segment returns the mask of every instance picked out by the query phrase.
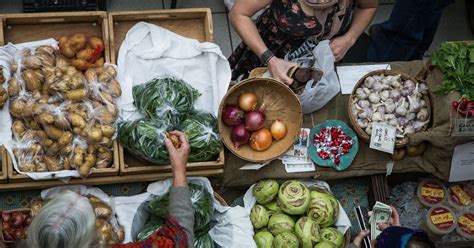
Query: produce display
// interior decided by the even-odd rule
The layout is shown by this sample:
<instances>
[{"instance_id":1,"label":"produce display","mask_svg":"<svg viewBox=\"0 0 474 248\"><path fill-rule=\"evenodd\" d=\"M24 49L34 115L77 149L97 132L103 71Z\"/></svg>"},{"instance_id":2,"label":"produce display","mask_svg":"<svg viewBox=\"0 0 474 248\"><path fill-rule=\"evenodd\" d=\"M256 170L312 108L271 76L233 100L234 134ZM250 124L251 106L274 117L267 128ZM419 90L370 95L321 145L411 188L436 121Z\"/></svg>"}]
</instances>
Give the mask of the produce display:
<instances>
[{"instance_id":1,"label":"produce display","mask_svg":"<svg viewBox=\"0 0 474 248\"><path fill-rule=\"evenodd\" d=\"M340 157L349 152L352 146L353 142L351 137L344 133L341 127L327 127L321 130L313 136L313 145L315 146L319 156L324 160L329 159L332 161L338 166L340 162Z\"/></svg>"},{"instance_id":2,"label":"produce display","mask_svg":"<svg viewBox=\"0 0 474 248\"><path fill-rule=\"evenodd\" d=\"M468 99L463 97L461 100L452 102L452 106L456 111L458 114L464 117L474 117L474 100L469 101Z\"/></svg>"},{"instance_id":3,"label":"produce display","mask_svg":"<svg viewBox=\"0 0 474 248\"><path fill-rule=\"evenodd\" d=\"M70 36L64 36L59 39L58 44L61 54L70 59L71 64L78 70L84 71L92 67L99 68L103 67L104 61L102 54L105 48L104 42L98 37L93 36L91 37L87 37L83 34L78 33Z\"/></svg>"},{"instance_id":4,"label":"produce display","mask_svg":"<svg viewBox=\"0 0 474 248\"><path fill-rule=\"evenodd\" d=\"M8 242L12 242L26 239L27 229L30 224L31 224L32 218L30 210L23 210L5 211L1 212L2 216L2 229L3 241Z\"/></svg>"},{"instance_id":5,"label":"produce display","mask_svg":"<svg viewBox=\"0 0 474 248\"><path fill-rule=\"evenodd\" d=\"M4 68L0 67L0 108L1 110L6 102L7 102L8 98L8 94L7 90L3 87L3 85L5 82L5 78L3 74L3 69Z\"/></svg>"},{"instance_id":6,"label":"produce display","mask_svg":"<svg viewBox=\"0 0 474 248\"><path fill-rule=\"evenodd\" d=\"M332 247L317 244L327 242L333 245L333 247L344 247L344 236L335 228L331 227L336 222L339 212L339 204L333 195L326 191L319 188L309 188L303 183L297 180L290 180L283 183L279 186L278 181L271 179L267 179L259 182L255 185L252 192L256 199L257 203L251 208L250 219L255 231L254 239L258 248L267 247L271 248L284 247L311 247Z\"/></svg>"},{"instance_id":7,"label":"produce display","mask_svg":"<svg viewBox=\"0 0 474 248\"><path fill-rule=\"evenodd\" d=\"M403 139L406 135L421 131L429 122L430 118L430 111L427 107L427 103L422 97L429 92L426 83L417 83L409 79L404 81L400 75L380 75L368 76L352 96L352 106L351 113L356 121L356 125L366 132L370 137L372 130L372 123L383 123L397 128L396 134L397 140Z\"/></svg>"},{"instance_id":8,"label":"produce display","mask_svg":"<svg viewBox=\"0 0 474 248\"><path fill-rule=\"evenodd\" d=\"M439 68L443 74L443 84L435 90L435 93L440 94L447 94L454 91L458 91L461 95L461 97L471 101L474 101L474 42L470 41L471 42L448 42L442 43L440 47L431 55L431 63ZM474 116L474 111L467 112L470 116Z\"/></svg>"},{"instance_id":9,"label":"produce display","mask_svg":"<svg viewBox=\"0 0 474 248\"><path fill-rule=\"evenodd\" d=\"M183 132L187 135L191 148L191 150L188 161L195 162L208 161L218 155L222 147L222 144L217 129L217 119L211 114L202 112L194 109L194 101L199 97L200 93L182 80L171 78L163 78L159 79L153 79L144 84L133 86L133 93L134 103L138 110L144 117L140 119L132 121L123 121L119 123L118 139L128 152L135 155L138 158L156 164L170 164L169 157L164 141L166 135L173 141L175 147L179 147L179 138L167 132L174 130L179 130Z\"/></svg>"},{"instance_id":10,"label":"produce display","mask_svg":"<svg viewBox=\"0 0 474 248\"><path fill-rule=\"evenodd\" d=\"M253 150L258 151L266 151L272 144L273 139L277 141L282 139L286 136L287 130L286 126L282 121L278 120L273 121L269 129L264 126L266 119L264 103L263 102L257 110L258 98L253 92L245 92L238 97L238 104L227 104L222 111L222 120L226 126L232 127L231 139L237 149L241 146L248 143Z\"/></svg>"},{"instance_id":11,"label":"produce display","mask_svg":"<svg viewBox=\"0 0 474 248\"><path fill-rule=\"evenodd\" d=\"M197 248L214 248L214 243L208 233L211 228L211 220L214 212L212 195L202 186L193 183L189 184L192 205L194 212L194 231L195 239L194 246ZM168 213L168 209L170 197L170 193L168 193L161 197L157 197L146 203L147 205L147 211L149 214L144 226L135 237L138 242L146 239L149 237L162 226Z\"/></svg>"},{"instance_id":12,"label":"produce display","mask_svg":"<svg viewBox=\"0 0 474 248\"><path fill-rule=\"evenodd\" d=\"M97 237L100 245L110 245L124 242L123 241L125 236L123 227L118 225L111 221L112 216L113 212L110 206L109 206L97 197L92 195L88 195L87 197L93 209L96 216L96 221ZM47 203L38 198L31 201L31 211L33 219L38 214L41 209Z\"/></svg>"},{"instance_id":13,"label":"produce display","mask_svg":"<svg viewBox=\"0 0 474 248\"><path fill-rule=\"evenodd\" d=\"M119 83L115 79L117 72L113 65L92 64L83 72L74 65L73 60L66 57L64 53L68 46L60 44L60 51L46 45L40 46L33 50L27 48L21 51L20 55L10 62L11 77L8 82L8 92L10 99L10 113L12 117L13 151L19 170L23 172L41 172L77 169L82 177L87 177L90 173L92 168L105 168L110 167L113 161L112 145L115 138L115 130L114 123L118 115L118 109L114 99L122 94ZM95 39L83 40L84 35L77 34L72 36L76 42L65 43L79 49L103 45L102 41ZM97 53L94 58L101 54Z\"/></svg>"}]
</instances>

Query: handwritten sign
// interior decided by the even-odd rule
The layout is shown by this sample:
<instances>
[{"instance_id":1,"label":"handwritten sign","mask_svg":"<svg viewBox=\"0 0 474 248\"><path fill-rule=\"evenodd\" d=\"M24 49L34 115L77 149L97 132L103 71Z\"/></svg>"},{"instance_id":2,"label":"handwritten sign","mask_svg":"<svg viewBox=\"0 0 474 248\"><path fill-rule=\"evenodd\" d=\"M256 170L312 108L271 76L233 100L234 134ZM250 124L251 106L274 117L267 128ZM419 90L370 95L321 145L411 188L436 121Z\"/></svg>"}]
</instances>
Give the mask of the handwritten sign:
<instances>
[{"instance_id":1,"label":"handwritten sign","mask_svg":"<svg viewBox=\"0 0 474 248\"><path fill-rule=\"evenodd\" d=\"M456 118L452 136L474 136L474 118L467 118L460 117Z\"/></svg>"},{"instance_id":2,"label":"handwritten sign","mask_svg":"<svg viewBox=\"0 0 474 248\"><path fill-rule=\"evenodd\" d=\"M312 163L302 163L300 164L285 164L285 169L287 173L291 173L306 172L316 171L314 164Z\"/></svg>"},{"instance_id":3,"label":"handwritten sign","mask_svg":"<svg viewBox=\"0 0 474 248\"><path fill-rule=\"evenodd\" d=\"M394 151L396 136L396 128L392 126L380 123L373 123L371 136L370 143L370 148L373 149L385 152L392 154Z\"/></svg>"}]
</instances>

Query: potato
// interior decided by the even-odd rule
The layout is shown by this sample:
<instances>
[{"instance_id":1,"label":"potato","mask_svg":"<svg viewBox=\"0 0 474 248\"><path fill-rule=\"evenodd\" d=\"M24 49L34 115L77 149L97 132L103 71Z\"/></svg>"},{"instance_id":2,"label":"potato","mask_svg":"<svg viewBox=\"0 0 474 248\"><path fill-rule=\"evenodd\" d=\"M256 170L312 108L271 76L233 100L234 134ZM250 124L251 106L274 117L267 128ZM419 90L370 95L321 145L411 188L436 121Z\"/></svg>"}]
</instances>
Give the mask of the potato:
<instances>
[{"instance_id":1,"label":"potato","mask_svg":"<svg viewBox=\"0 0 474 248\"><path fill-rule=\"evenodd\" d=\"M71 60L72 66L73 64L75 68L82 71L86 70L90 67L90 63L85 60L81 59L73 59Z\"/></svg>"},{"instance_id":2,"label":"potato","mask_svg":"<svg viewBox=\"0 0 474 248\"><path fill-rule=\"evenodd\" d=\"M77 51L85 48L86 44L86 38L84 34L75 34L69 38L69 41L73 49L74 49Z\"/></svg>"},{"instance_id":3,"label":"potato","mask_svg":"<svg viewBox=\"0 0 474 248\"><path fill-rule=\"evenodd\" d=\"M33 96L33 98L28 99L22 111L22 116L25 118L31 118L33 115L34 110L36 106L37 99Z\"/></svg>"},{"instance_id":4,"label":"potato","mask_svg":"<svg viewBox=\"0 0 474 248\"><path fill-rule=\"evenodd\" d=\"M71 77L69 81L66 83L68 88L71 90L74 90L85 87L84 86L84 84L83 77L79 76L79 73L78 75Z\"/></svg>"},{"instance_id":5,"label":"potato","mask_svg":"<svg viewBox=\"0 0 474 248\"><path fill-rule=\"evenodd\" d=\"M45 149L44 148L46 155L50 156L54 156L57 155L60 149L59 145L57 144L59 143L53 143L51 146L47 147Z\"/></svg>"},{"instance_id":6,"label":"potato","mask_svg":"<svg viewBox=\"0 0 474 248\"><path fill-rule=\"evenodd\" d=\"M401 149L395 149L393 154L390 155L390 158L394 161L398 161L404 158L406 154L406 152L404 148L399 148Z\"/></svg>"},{"instance_id":7,"label":"potato","mask_svg":"<svg viewBox=\"0 0 474 248\"><path fill-rule=\"evenodd\" d=\"M99 37L91 37L88 42L92 49L94 49L96 51L101 51L105 48L104 43Z\"/></svg>"},{"instance_id":8,"label":"potato","mask_svg":"<svg viewBox=\"0 0 474 248\"><path fill-rule=\"evenodd\" d=\"M91 129L88 133L88 140L92 143L96 143L101 141L103 136L102 130L98 128L91 128Z\"/></svg>"},{"instance_id":9,"label":"potato","mask_svg":"<svg viewBox=\"0 0 474 248\"><path fill-rule=\"evenodd\" d=\"M42 142L40 143L44 142L44 140L48 138L48 137L45 131L43 130L39 130L35 131L34 135L37 140L39 140L39 142Z\"/></svg>"},{"instance_id":10,"label":"potato","mask_svg":"<svg viewBox=\"0 0 474 248\"><path fill-rule=\"evenodd\" d=\"M18 80L16 78L12 77L8 82L8 92L10 97L14 97L18 96L18 95L20 91L20 84Z\"/></svg>"},{"instance_id":11,"label":"potato","mask_svg":"<svg viewBox=\"0 0 474 248\"><path fill-rule=\"evenodd\" d=\"M106 168L110 167L111 164L113 159L113 155L111 151L109 149L109 151L102 153L98 153L97 157L97 161L95 167L98 168Z\"/></svg>"},{"instance_id":12,"label":"potato","mask_svg":"<svg viewBox=\"0 0 474 248\"><path fill-rule=\"evenodd\" d=\"M89 83L92 82L96 82L97 80L97 73L95 69L94 68L91 68L87 69L84 73L84 75L86 79Z\"/></svg>"},{"instance_id":13,"label":"potato","mask_svg":"<svg viewBox=\"0 0 474 248\"><path fill-rule=\"evenodd\" d=\"M63 71L67 70L66 69L69 65L68 59L67 58L62 56L58 56L56 59L56 67L62 70Z\"/></svg>"},{"instance_id":14,"label":"potato","mask_svg":"<svg viewBox=\"0 0 474 248\"><path fill-rule=\"evenodd\" d=\"M97 145L93 144L89 144L89 145L86 150L87 153L90 154L95 154L97 151L97 147L98 149Z\"/></svg>"},{"instance_id":15,"label":"potato","mask_svg":"<svg viewBox=\"0 0 474 248\"><path fill-rule=\"evenodd\" d=\"M62 116L56 116L54 120L54 125L60 129L64 130L66 129L70 129L70 124L66 117Z\"/></svg>"},{"instance_id":16,"label":"potato","mask_svg":"<svg viewBox=\"0 0 474 248\"><path fill-rule=\"evenodd\" d=\"M84 118L83 118L78 114L72 113L74 114L70 114L69 117L70 123L71 123L73 127L78 127L76 128L82 129L86 126L86 122L85 122Z\"/></svg>"},{"instance_id":17,"label":"potato","mask_svg":"<svg viewBox=\"0 0 474 248\"><path fill-rule=\"evenodd\" d=\"M42 153L42 146L39 144L35 143L33 144L27 149L27 153L30 155L34 156Z\"/></svg>"},{"instance_id":18,"label":"potato","mask_svg":"<svg viewBox=\"0 0 474 248\"><path fill-rule=\"evenodd\" d=\"M20 138L25 134L26 130L26 128L23 122L19 120L15 120L12 125L12 129L13 133L14 136Z\"/></svg>"},{"instance_id":19,"label":"potato","mask_svg":"<svg viewBox=\"0 0 474 248\"><path fill-rule=\"evenodd\" d=\"M96 221L97 234L97 238L98 238L100 244L104 244L104 245L108 244L111 239L112 235L112 227L110 223L108 221L104 220L105 221Z\"/></svg>"},{"instance_id":20,"label":"potato","mask_svg":"<svg viewBox=\"0 0 474 248\"><path fill-rule=\"evenodd\" d=\"M17 118L21 118L22 117L22 113L26 105L26 103L24 100L20 99L15 99L10 105L10 112L12 115L13 116Z\"/></svg>"},{"instance_id":21,"label":"potato","mask_svg":"<svg viewBox=\"0 0 474 248\"><path fill-rule=\"evenodd\" d=\"M425 143L422 143L416 146L408 146L407 149L407 156L413 157L421 155L424 151L425 151L426 147Z\"/></svg>"},{"instance_id":22,"label":"potato","mask_svg":"<svg viewBox=\"0 0 474 248\"><path fill-rule=\"evenodd\" d=\"M98 78L99 82L105 83L109 81L109 80L114 77L108 72L106 71L103 72L98 75Z\"/></svg>"},{"instance_id":23,"label":"potato","mask_svg":"<svg viewBox=\"0 0 474 248\"><path fill-rule=\"evenodd\" d=\"M81 147L76 147L74 151L73 159L72 161L72 165L73 167L78 168L83 164L85 156L86 155L84 149L80 148Z\"/></svg>"},{"instance_id":24,"label":"potato","mask_svg":"<svg viewBox=\"0 0 474 248\"><path fill-rule=\"evenodd\" d=\"M66 46L62 47L61 48L61 52L65 57L70 58L74 58L76 53L76 51L72 48L70 43L68 42Z\"/></svg>"},{"instance_id":25,"label":"potato","mask_svg":"<svg viewBox=\"0 0 474 248\"><path fill-rule=\"evenodd\" d=\"M112 95L112 96L117 97L121 96L122 92L121 87L119 83L116 79L113 78L108 81L108 88L109 88Z\"/></svg>"},{"instance_id":26,"label":"potato","mask_svg":"<svg viewBox=\"0 0 474 248\"><path fill-rule=\"evenodd\" d=\"M53 125L46 125L45 124L44 129L48 136L49 137L54 140L56 140L60 138L63 134L64 132Z\"/></svg>"},{"instance_id":27,"label":"potato","mask_svg":"<svg viewBox=\"0 0 474 248\"><path fill-rule=\"evenodd\" d=\"M53 115L49 113L43 113L39 114L38 118L40 123L44 125L48 125L53 124L55 119Z\"/></svg>"},{"instance_id":28,"label":"potato","mask_svg":"<svg viewBox=\"0 0 474 248\"><path fill-rule=\"evenodd\" d=\"M45 147L49 147L53 145L54 143L54 141L50 139L46 138L48 139L44 139L42 143L43 146Z\"/></svg>"},{"instance_id":29,"label":"potato","mask_svg":"<svg viewBox=\"0 0 474 248\"><path fill-rule=\"evenodd\" d=\"M36 57L41 61L41 65L44 67L46 67L53 68L55 65L55 58L49 55L45 54L37 54ZM42 70L43 72L45 71L43 70Z\"/></svg>"},{"instance_id":30,"label":"potato","mask_svg":"<svg viewBox=\"0 0 474 248\"><path fill-rule=\"evenodd\" d=\"M94 202L90 201L91 204L94 210L96 217L96 218L101 219L107 220L110 216L112 213L112 209L107 205L104 202L100 201Z\"/></svg>"},{"instance_id":31,"label":"potato","mask_svg":"<svg viewBox=\"0 0 474 248\"><path fill-rule=\"evenodd\" d=\"M58 140L58 142L59 146L63 147L67 145L71 144L73 137L72 133L68 131L65 131Z\"/></svg>"},{"instance_id":32,"label":"potato","mask_svg":"<svg viewBox=\"0 0 474 248\"><path fill-rule=\"evenodd\" d=\"M101 125L100 127L102 131L103 136L110 138L115 134L115 128L110 125Z\"/></svg>"},{"instance_id":33,"label":"potato","mask_svg":"<svg viewBox=\"0 0 474 248\"><path fill-rule=\"evenodd\" d=\"M70 144L67 145L62 148L61 149L59 152L60 155L65 156L69 156L73 151L73 146Z\"/></svg>"},{"instance_id":34,"label":"potato","mask_svg":"<svg viewBox=\"0 0 474 248\"><path fill-rule=\"evenodd\" d=\"M55 49L51 46L47 45L44 45L40 46L35 49L35 53L44 54L50 56L54 56Z\"/></svg>"},{"instance_id":35,"label":"potato","mask_svg":"<svg viewBox=\"0 0 474 248\"><path fill-rule=\"evenodd\" d=\"M103 66L105 62L104 63L104 59L105 58L101 57L97 59L94 63L92 67L96 68L100 68L103 67Z\"/></svg>"},{"instance_id":36,"label":"potato","mask_svg":"<svg viewBox=\"0 0 474 248\"><path fill-rule=\"evenodd\" d=\"M104 104L109 104L113 103L113 98L111 94L107 92L103 91L100 93L101 95L102 102L104 102Z\"/></svg>"},{"instance_id":37,"label":"potato","mask_svg":"<svg viewBox=\"0 0 474 248\"><path fill-rule=\"evenodd\" d=\"M78 52L77 52L76 56L78 59L82 59L86 61L89 61L93 59L95 53L94 49L88 48L84 48L86 49L81 50Z\"/></svg>"},{"instance_id":38,"label":"potato","mask_svg":"<svg viewBox=\"0 0 474 248\"><path fill-rule=\"evenodd\" d=\"M66 170L70 170L71 168L71 166L70 159L66 157L67 158L64 158L62 162L63 164L63 169Z\"/></svg>"},{"instance_id":39,"label":"potato","mask_svg":"<svg viewBox=\"0 0 474 248\"><path fill-rule=\"evenodd\" d=\"M90 172L92 167L95 165L96 161L96 157L92 154L87 154L84 160L84 162L79 168L79 174L83 177L84 177L88 176Z\"/></svg>"},{"instance_id":40,"label":"potato","mask_svg":"<svg viewBox=\"0 0 474 248\"><path fill-rule=\"evenodd\" d=\"M32 200L31 203L30 210L31 208L31 214L32 216L36 216L39 212L43 205L42 199L40 198L36 198Z\"/></svg>"},{"instance_id":41,"label":"potato","mask_svg":"<svg viewBox=\"0 0 474 248\"><path fill-rule=\"evenodd\" d=\"M25 68L34 69L40 69L42 64L42 62L40 58L38 56L34 55L31 55L23 57L22 62Z\"/></svg>"},{"instance_id":42,"label":"potato","mask_svg":"<svg viewBox=\"0 0 474 248\"><path fill-rule=\"evenodd\" d=\"M48 171L47 166L45 162L41 161L42 162L35 163L36 167L36 172L46 172Z\"/></svg>"},{"instance_id":43,"label":"potato","mask_svg":"<svg viewBox=\"0 0 474 248\"><path fill-rule=\"evenodd\" d=\"M22 78L25 83L25 88L30 91L41 91L42 87L41 81L40 80L33 70L29 69L27 69L23 71L21 75Z\"/></svg>"},{"instance_id":44,"label":"potato","mask_svg":"<svg viewBox=\"0 0 474 248\"><path fill-rule=\"evenodd\" d=\"M88 91L85 89L79 89L75 90L72 90L64 94L64 98L73 102L78 102L84 100L88 95Z\"/></svg>"},{"instance_id":45,"label":"potato","mask_svg":"<svg viewBox=\"0 0 474 248\"><path fill-rule=\"evenodd\" d=\"M4 89L0 84L0 109L3 108L4 104L7 102L8 98L8 93L6 89Z\"/></svg>"},{"instance_id":46,"label":"potato","mask_svg":"<svg viewBox=\"0 0 474 248\"><path fill-rule=\"evenodd\" d=\"M44 156L44 160L46 164L48 171L59 171L64 169L63 164L58 160L52 157L48 156Z\"/></svg>"}]
</instances>

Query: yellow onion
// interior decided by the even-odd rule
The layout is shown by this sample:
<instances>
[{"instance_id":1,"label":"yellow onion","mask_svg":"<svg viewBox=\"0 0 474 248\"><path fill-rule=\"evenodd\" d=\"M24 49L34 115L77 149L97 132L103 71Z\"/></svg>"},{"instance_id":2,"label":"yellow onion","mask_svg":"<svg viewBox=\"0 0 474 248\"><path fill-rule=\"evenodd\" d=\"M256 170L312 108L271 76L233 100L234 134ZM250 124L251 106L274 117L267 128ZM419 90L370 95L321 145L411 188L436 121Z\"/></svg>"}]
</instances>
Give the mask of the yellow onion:
<instances>
[{"instance_id":1,"label":"yellow onion","mask_svg":"<svg viewBox=\"0 0 474 248\"><path fill-rule=\"evenodd\" d=\"M271 146L272 142L272 136L269 130L265 128L262 128L253 132L251 135L250 140L250 144L251 148L257 151L263 151L267 149Z\"/></svg>"},{"instance_id":2,"label":"yellow onion","mask_svg":"<svg viewBox=\"0 0 474 248\"><path fill-rule=\"evenodd\" d=\"M310 190L302 182L295 180L290 180L283 183L280 188L278 194L277 201L278 205L285 213L293 215L297 215L305 213L309 205L310 201Z\"/></svg>"},{"instance_id":3,"label":"yellow onion","mask_svg":"<svg viewBox=\"0 0 474 248\"><path fill-rule=\"evenodd\" d=\"M283 139L286 135L287 134L287 130L286 126L283 122L279 120L275 120L272 124L270 130L273 138L278 141L279 140Z\"/></svg>"},{"instance_id":4,"label":"yellow onion","mask_svg":"<svg viewBox=\"0 0 474 248\"><path fill-rule=\"evenodd\" d=\"M247 112L254 110L256 107L258 102L258 98L257 97L254 93L250 92L246 92L239 96L238 102L239 106L242 110L243 110Z\"/></svg>"}]
</instances>

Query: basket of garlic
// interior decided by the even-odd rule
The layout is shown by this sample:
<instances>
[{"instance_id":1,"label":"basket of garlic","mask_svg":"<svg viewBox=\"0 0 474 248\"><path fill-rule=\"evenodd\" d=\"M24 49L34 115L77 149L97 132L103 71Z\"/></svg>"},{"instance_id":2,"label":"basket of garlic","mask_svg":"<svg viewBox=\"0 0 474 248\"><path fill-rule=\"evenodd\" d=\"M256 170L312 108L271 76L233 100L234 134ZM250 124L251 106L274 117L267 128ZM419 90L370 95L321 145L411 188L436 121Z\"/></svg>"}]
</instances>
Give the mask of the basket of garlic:
<instances>
[{"instance_id":1,"label":"basket of garlic","mask_svg":"<svg viewBox=\"0 0 474 248\"><path fill-rule=\"evenodd\" d=\"M408 141L407 135L417 132L424 131L427 127L430 121L431 111L427 85L424 83L420 83L415 79L406 74L391 70L376 70L367 74L358 81L353 90L348 102L349 114L350 122L358 136L363 142L369 142L373 123L378 122L384 123L393 126L397 128L395 148L400 148L408 145Z\"/></svg>"}]
</instances>

